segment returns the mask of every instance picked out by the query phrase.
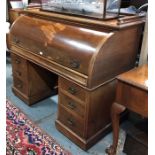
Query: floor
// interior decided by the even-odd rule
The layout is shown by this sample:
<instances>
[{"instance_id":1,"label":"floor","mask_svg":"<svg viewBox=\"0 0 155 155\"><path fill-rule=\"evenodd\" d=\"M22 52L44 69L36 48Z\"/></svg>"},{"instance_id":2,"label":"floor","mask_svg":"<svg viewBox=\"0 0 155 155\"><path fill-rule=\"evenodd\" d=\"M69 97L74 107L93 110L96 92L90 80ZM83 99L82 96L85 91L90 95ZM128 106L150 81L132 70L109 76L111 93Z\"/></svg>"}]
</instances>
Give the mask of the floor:
<instances>
[{"instance_id":1,"label":"floor","mask_svg":"<svg viewBox=\"0 0 155 155\"><path fill-rule=\"evenodd\" d=\"M46 99L41 101L36 104L31 106L31 107L27 105L21 100L14 95L11 88L12 84L12 74L11 61L10 56L7 56L6 65L6 97L9 99L26 114L32 120L37 124L45 131L50 135L61 145L66 149L70 151L73 155L105 155L106 153L104 152L106 147L110 145L112 142L112 133L110 133L106 136L104 137L97 143L87 151L84 151L81 149L71 141L58 131L55 126L55 121L57 117L57 111L58 97L57 95ZM121 152L125 139L125 133L121 128L120 133L120 138L119 143L120 141L118 155L121 155L125 154Z\"/></svg>"}]
</instances>

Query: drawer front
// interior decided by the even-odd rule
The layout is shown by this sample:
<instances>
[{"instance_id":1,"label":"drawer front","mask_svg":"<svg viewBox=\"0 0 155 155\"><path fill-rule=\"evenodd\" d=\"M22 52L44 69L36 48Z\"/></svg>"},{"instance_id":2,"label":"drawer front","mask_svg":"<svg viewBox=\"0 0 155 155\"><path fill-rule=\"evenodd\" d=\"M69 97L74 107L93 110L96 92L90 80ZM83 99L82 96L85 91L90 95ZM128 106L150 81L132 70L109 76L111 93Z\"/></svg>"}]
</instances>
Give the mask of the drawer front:
<instances>
[{"instance_id":1,"label":"drawer front","mask_svg":"<svg viewBox=\"0 0 155 155\"><path fill-rule=\"evenodd\" d=\"M26 67L27 62L28 61L19 56L15 54L11 53L12 64L14 68L18 68L23 69Z\"/></svg>"},{"instance_id":2,"label":"drawer front","mask_svg":"<svg viewBox=\"0 0 155 155\"><path fill-rule=\"evenodd\" d=\"M26 95L28 94L28 91L27 84L22 81L18 78L14 76L13 79L13 83L15 88L17 89L22 93Z\"/></svg>"},{"instance_id":3,"label":"drawer front","mask_svg":"<svg viewBox=\"0 0 155 155\"><path fill-rule=\"evenodd\" d=\"M19 56L15 55L16 54L11 54L12 62L12 67L13 75L17 77L23 81L25 81L27 78L27 61Z\"/></svg>"},{"instance_id":4,"label":"drawer front","mask_svg":"<svg viewBox=\"0 0 155 155\"><path fill-rule=\"evenodd\" d=\"M71 113L65 108L61 105L59 105L59 113L58 120L66 126L71 130L77 134L78 135L82 137L84 136L84 121L78 117L75 116Z\"/></svg>"},{"instance_id":5,"label":"drawer front","mask_svg":"<svg viewBox=\"0 0 155 155\"><path fill-rule=\"evenodd\" d=\"M19 79L23 81L27 80L27 79L26 75L27 76L26 72L25 72L20 69L13 69L13 76L15 76L19 78Z\"/></svg>"},{"instance_id":6,"label":"drawer front","mask_svg":"<svg viewBox=\"0 0 155 155\"><path fill-rule=\"evenodd\" d=\"M59 88L66 92L68 93L66 94L69 94L79 99L84 102L86 101L86 91L84 89L77 85L69 81L62 78L59 78Z\"/></svg>"},{"instance_id":7,"label":"drawer front","mask_svg":"<svg viewBox=\"0 0 155 155\"><path fill-rule=\"evenodd\" d=\"M85 106L85 105L74 100L64 94L60 92L59 93L59 104L61 104L70 110L75 113L79 116L83 118L84 118Z\"/></svg>"}]
</instances>

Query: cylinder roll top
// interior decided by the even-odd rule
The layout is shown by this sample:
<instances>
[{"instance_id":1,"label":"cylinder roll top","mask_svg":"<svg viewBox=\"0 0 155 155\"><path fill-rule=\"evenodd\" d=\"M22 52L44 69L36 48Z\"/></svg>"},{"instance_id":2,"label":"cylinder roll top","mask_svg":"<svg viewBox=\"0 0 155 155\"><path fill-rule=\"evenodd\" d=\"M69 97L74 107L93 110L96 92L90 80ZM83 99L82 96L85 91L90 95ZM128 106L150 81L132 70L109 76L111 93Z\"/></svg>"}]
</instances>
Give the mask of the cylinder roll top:
<instances>
[{"instance_id":1,"label":"cylinder roll top","mask_svg":"<svg viewBox=\"0 0 155 155\"><path fill-rule=\"evenodd\" d=\"M67 25L65 24L45 20L26 16L20 16L15 22L11 28L10 33L10 39L13 44L18 44L20 47L25 49L30 52L37 54L50 60L72 69L83 74L88 75L91 63L91 59L98 53L103 44L107 40L109 33L92 30L85 28Z\"/></svg>"}]
</instances>

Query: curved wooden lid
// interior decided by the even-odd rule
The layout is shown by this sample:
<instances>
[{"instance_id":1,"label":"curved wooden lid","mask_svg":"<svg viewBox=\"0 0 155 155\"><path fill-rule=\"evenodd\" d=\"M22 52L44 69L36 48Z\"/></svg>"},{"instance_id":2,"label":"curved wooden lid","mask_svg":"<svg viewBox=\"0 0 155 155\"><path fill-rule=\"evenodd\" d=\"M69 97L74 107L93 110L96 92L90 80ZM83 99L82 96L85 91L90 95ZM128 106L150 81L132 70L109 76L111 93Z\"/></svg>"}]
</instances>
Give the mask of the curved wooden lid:
<instances>
[{"instance_id":1,"label":"curved wooden lid","mask_svg":"<svg viewBox=\"0 0 155 155\"><path fill-rule=\"evenodd\" d=\"M111 34L107 32L102 32L85 28L73 26L57 22L50 21L42 19L26 16L23 15L18 18L11 28L10 35L11 40L14 44L14 40L19 40L18 46L20 46L29 51L34 52L39 54L39 51L44 56L47 58L62 64L62 65L66 66L86 75L88 75L88 69L90 65L90 62L93 56L99 52L101 47Z\"/></svg>"}]
</instances>

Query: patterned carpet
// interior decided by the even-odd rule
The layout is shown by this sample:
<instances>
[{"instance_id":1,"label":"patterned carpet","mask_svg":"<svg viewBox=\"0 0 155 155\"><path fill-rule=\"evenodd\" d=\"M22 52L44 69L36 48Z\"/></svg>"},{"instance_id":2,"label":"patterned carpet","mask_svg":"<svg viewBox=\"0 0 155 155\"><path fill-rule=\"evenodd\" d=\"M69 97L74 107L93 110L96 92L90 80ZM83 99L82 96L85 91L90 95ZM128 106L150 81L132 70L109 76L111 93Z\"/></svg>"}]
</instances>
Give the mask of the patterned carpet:
<instances>
[{"instance_id":1,"label":"patterned carpet","mask_svg":"<svg viewBox=\"0 0 155 155\"><path fill-rule=\"evenodd\" d=\"M6 149L7 155L71 155L71 153L60 146L53 138L48 135L43 131L36 125L19 109L12 104L11 101L7 100L6 103L6 140L7 144Z\"/></svg>"}]
</instances>

